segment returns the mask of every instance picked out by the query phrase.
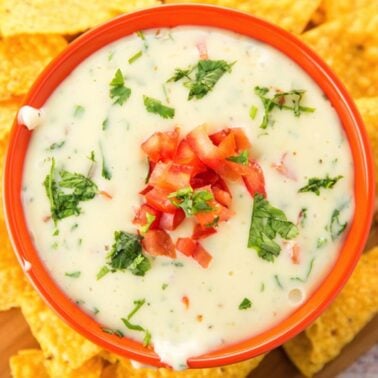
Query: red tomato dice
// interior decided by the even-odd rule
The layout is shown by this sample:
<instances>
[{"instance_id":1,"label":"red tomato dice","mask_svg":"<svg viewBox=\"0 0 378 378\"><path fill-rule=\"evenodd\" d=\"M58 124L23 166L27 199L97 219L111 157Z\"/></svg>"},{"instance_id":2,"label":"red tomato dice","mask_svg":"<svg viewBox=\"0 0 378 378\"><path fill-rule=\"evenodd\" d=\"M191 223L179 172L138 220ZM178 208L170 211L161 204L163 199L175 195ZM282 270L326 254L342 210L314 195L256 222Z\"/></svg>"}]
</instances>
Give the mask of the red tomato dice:
<instances>
[{"instance_id":1,"label":"red tomato dice","mask_svg":"<svg viewBox=\"0 0 378 378\"><path fill-rule=\"evenodd\" d=\"M161 212L172 213L176 213L174 212L178 209L171 202L168 198L168 196L170 193L169 191L163 190L157 188L153 188L145 194L145 198L148 205Z\"/></svg>"},{"instance_id":2,"label":"red tomato dice","mask_svg":"<svg viewBox=\"0 0 378 378\"><path fill-rule=\"evenodd\" d=\"M213 227L209 227L203 226L197 223L194 227L193 233L192 235L192 239L197 240L206 238L211 235L217 232L217 230Z\"/></svg>"},{"instance_id":3,"label":"red tomato dice","mask_svg":"<svg viewBox=\"0 0 378 378\"><path fill-rule=\"evenodd\" d=\"M150 226L150 229L154 229L159 227L161 213L155 209L151 207L146 204L143 204L137 211L132 223L141 226L143 226L147 224L147 213L151 214L151 215L155 216L155 219Z\"/></svg>"},{"instance_id":4,"label":"red tomato dice","mask_svg":"<svg viewBox=\"0 0 378 378\"><path fill-rule=\"evenodd\" d=\"M260 166L256 161L250 159L248 167L250 168L248 175L244 175L243 178L245 185L247 188L252 197L257 193L258 193L266 197L265 185L265 181L264 176L262 170Z\"/></svg>"},{"instance_id":5,"label":"red tomato dice","mask_svg":"<svg viewBox=\"0 0 378 378\"><path fill-rule=\"evenodd\" d=\"M160 222L159 227L166 230L171 231L175 230L183 221L185 219L185 215L184 211L180 209L175 209L177 210L173 213L162 213L160 220Z\"/></svg>"},{"instance_id":6,"label":"red tomato dice","mask_svg":"<svg viewBox=\"0 0 378 378\"><path fill-rule=\"evenodd\" d=\"M228 208L230 207L232 201L232 197L230 193L229 192L222 189L217 186L213 186L212 188L212 192L213 192L215 200L221 204L222 205Z\"/></svg>"},{"instance_id":7,"label":"red tomato dice","mask_svg":"<svg viewBox=\"0 0 378 378\"><path fill-rule=\"evenodd\" d=\"M144 236L142 243L144 249L152 256L164 256L172 258L176 258L176 254L175 247L171 238L167 232L163 230L149 230Z\"/></svg>"},{"instance_id":8,"label":"red tomato dice","mask_svg":"<svg viewBox=\"0 0 378 378\"><path fill-rule=\"evenodd\" d=\"M206 167L196 155L191 148L189 144L186 139L184 139L179 144L174 158L174 162L178 164L187 165L194 167L193 171L193 175L197 174L198 173L206 171Z\"/></svg>"},{"instance_id":9,"label":"red tomato dice","mask_svg":"<svg viewBox=\"0 0 378 378\"><path fill-rule=\"evenodd\" d=\"M231 129L230 129L232 134L234 135L235 140L237 149L239 152L243 151L248 150L252 147L250 142L243 129L241 128L233 128Z\"/></svg>"},{"instance_id":10,"label":"red tomato dice","mask_svg":"<svg viewBox=\"0 0 378 378\"><path fill-rule=\"evenodd\" d=\"M192 255L193 259L199 263L203 268L207 268L209 265L212 259L212 257L206 249L199 243L197 243L197 246L195 250Z\"/></svg>"},{"instance_id":11,"label":"red tomato dice","mask_svg":"<svg viewBox=\"0 0 378 378\"><path fill-rule=\"evenodd\" d=\"M185 255L189 257L191 257L197 247L197 242L191 238L185 237L187 238L178 238L177 242L176 243L176 249L178 250Z\"/></svg>"}]
</instances>

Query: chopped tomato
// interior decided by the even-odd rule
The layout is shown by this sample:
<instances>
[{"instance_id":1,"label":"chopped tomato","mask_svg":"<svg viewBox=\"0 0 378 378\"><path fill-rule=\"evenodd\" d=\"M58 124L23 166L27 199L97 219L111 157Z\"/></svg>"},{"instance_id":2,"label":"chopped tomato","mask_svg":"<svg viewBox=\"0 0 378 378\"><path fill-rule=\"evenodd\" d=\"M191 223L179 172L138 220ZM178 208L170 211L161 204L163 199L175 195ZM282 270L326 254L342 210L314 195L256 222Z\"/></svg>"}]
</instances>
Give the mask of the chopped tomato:
<instances>
[{"instance_id":1,"label":"chopped tomato","mask_svg":"<svg viewBox=\"0 0 378 378\"><path fill-rule=\"evenodd\" d=\"M177 149L177 150L176 154L174 158L174 162L179 164L192 166L194 168L193 171L193 175L197 174L198 173L206 171L206 167L196 155L191 148L188 142L184 139L180 143Z\"/></svg>"},{"instance_id":2,"label":"chopped tomato","mask_svg":"<svg viewBox=\"0 0 378 378\"><path fill-rule=\"evenodd\" d=\"M211 185L212 186L217 184L220 179L219 175L212 170L205 170L207 171L198 174L191 179L191 185L193 189L203 187L207 185Z\"/></svg>"},{"instance_id":3,"label":"chopped tomato","mask_svg":"<svg viewBox=\"0 0 378 378\"><path fill-rule=\"evenodd\" d=\"M157 132L155 133L141 145L142 150L146 153L150 161L154 162L163 161L168 161L172 160L176 152L178 144L179 138L179 129L175 127L174 131L162 132Z\"/></svg>"},{"instance_id":4,"label":"chopped tomato","mask_svg":"<svg viewBox=\"0 0 378 378\"><path fill-rule=\"evenodd\" d=\"M164 213L161 215L160 222L160 228L170 231L174 230L182 223L185 218L185 213L180 209L175 209L177 210L173 213Z\"/></svg>"},{"instance_id":5,"label":"chopped tomato","mask_svg":"<svg viewBox=\"0 0 378 378\"><path fill-rule=\"evenodd\" d=\"M213 227L209 227L203 226L197 223L194 228L192 238L195 240L203 239L217 232L217 230Z\"/></svg>"},{"instance_id":6,"label":"chopped tomato","mask_svg":"<svg viewBox=\"0 0 378 378\"><path fill-rule=\"evenodd\" d=\"M168 196L170 192L156 188L153 188L145 194L145 198L148 205L159 211L169 213L173 213L177 210L176 206L174 206L168 198Z\"/></svg>"},{"instance_id":7,"label":"chopped tomato","mask_svg":"<svg viewBox=\"0 0 378 378\"><path fill-rule=\"evenodd\" d=\"M214 196L215 200L224 206L226 206L228 209L230 206L232 201L232 197L230 193L229 192L222 189L217 186L212 187L212 189Z\"/></svg>"},{"instance_id":8,"label":"chopped tomato","mask_svg":"<svg viewBox=\"0 0 378 378\"><path fill-rule=\"evenodd\" d=\"M231 132L229 135L225 137L223 141L220 143L218 147L222 154L224 158L226 158L235 154L236 150L236 145L234 136Z\"/></svg>"},{"instance_id":9,"label":"chopped tomato","mask_svg":"<svg viewBox=\"0 0 378 378\"><path fill-rule=\"evenodd\" d=\"M277 164L278 163L273 163L272 166L277 172L286 177L292 180L296 181L296 176L293 171L289 168L286 162L287 153L285 153L281 158L280 162Z\"/></svg>"},{"instance_id":10,"label":"chopped tomato","mask_svg":"<svg viewBox=\"0 0 378 378\"><path fill-rule=\"evenodd\" d=\"M299 264L300 262L300 246L298 244L294 244L291 250L290 256L291 254L291 260L293 263L294 264Z\"/></svg>"},{"instance_id":11,"label":"chopped tomato","mask_svg":"<svg viewBox=\"0 0 378 378\"><path fill-rule=\"evenodd\" d=\"M235 181L239 176L234 173L227 165L226 162L225 157L222 152L218 147L213 144L206 131L206 125L201 125L188 134L187 139L188 142L193 151L204 164L216 172L220 175Z\"/></svg>"},{"instance_id":12,"label":"chopped tomato","mask_svg":"<svg viewBox=\"0 0 378 378\"><path fill-rule=\"evenodd\" d=\"M149 185L163 189L168 190L172 192L182 188L190 186L190 181L193 171L193 167L189 166L170 163L158 162L155 167L152 173L148 183Z\"/></svg>"},{"instance_id":13,"label":"chopped tomato","mask_svg":"<svg viewBox=\"0 0 378 378\"><path fill-rule=\"evenodd\" d=\"M241 176L246 176L251 173L250 172L251 169L249 165L245 165L231 161L227 161L226 163L229 167L231 169L238 175Z\"/></svg>"},{"instance_id":14,"label":"chopped tomato","mask_svg":"<svg viewBox=\"0 0 378 378\"><path fill-rule=\"evenodd\" d=\"M182 302L184 305L186 309L188 309L190 304L189 298L187 296L183 296L182 298Z\"/></svg>"},{"instance_id":15,"label":"chopped tomato","mask_svg":"<svg viewBox=\"0 0 378 378\"><path fill-rule=\"evenodd\" d=\"M234 214L234 212L223 206L215 201L208 202L213 209L210 211L202 212L195 214L196 221L201 225L206 227L212 227L213 223L223 222L229 220Z\"/></svg>"},{"instance_id":16,"label":"chopped tomato","mask_svg":"<svg viewBox=\"0 0 378 378\"><path fill-rule=\"evenodd\" d=\"M197 243L197 246L192 256L194 260L196 260L203 268L207 268L209 265L212 259L212 257L200 243Z\"/></svg>"},{"instance_id":17,"label":"chopped tomato","mask_svg":"<svg viewBox=\"0 0 378 378\"><path fill-rule=\"evenodd\" d=\"M259 193L265 197L266 197L265 185L265 181L264 176L262 170L260 166L256 161L250 159L248 167L250 167L250 171L249 171L248 175L243 176L244 183L252 197L257 193Z\"/></svg>"},{"instance_id":18,"label":"chopped tomato","mask_svg":"<svg viewBox=\"0 0 378 378\"><path fill-rule=\"evenodd\" d=\"M217 146L230 134L230 130L228 127L210 135L209 136L209 137L213 143Z\"/></svg>"},{"instance_id":19,"label":"chopped tomato","mask_svg":"<svg viewBox=\"0 0 378 378\"><path fill-rule=\"evenodd\" d=\"M241 152L242 151L248 150L252 147L250 142L243 129L239 128L233 128L229 130L231 131L231 132L234 136L236 144L237 150Z\"/></svg>"},{"instance_id":20,"label":"chopped tomato","mask_svg":"<svg viewBox=\"0 0 378 378\"><path fill-rule=\"evenodd\" d=\"M187 238L178 238L178 239L176 243L176 249L178 250L185 255L189 257L191 257L197 247L197 242L195 241L191 238L185 237Z\"/></svg>"},{"instance_id":21,"label":"chopped tomato","mask_svg":"<svg viewBox=\"0 0 378 378\"><path fill-rule=\"evenodd\" d=\"M112 195L111 195L106 191L101 191L98 193L104 197L104 198L111 199L113 198Z\"/></svg>"},{"instance_id":22,"label":"chopped tomato","mask_svg":"<svg viewBox=\"0 0 378 378\"><path fill-rule=\"evenodd\" d=\"M154 216L155 220L151 224L149 229L154 229L159 227L159 224L161 213L155 209L147 205L148 204L143 204L137 211L132 223L141 226L143 226L147 224L148 220L147 219L147 213Z\"/></svg>"},{"instance_id":23,"label":"chopped tomato","mask_svg":"<svg viewBox=\"0 0 378 378\"><path fill-rule=\"evenodd\" d=\"M149 191L153 189L153 187L149 185L146 185L139 193L139 194L144 195L146 195Z\"/></svg>"},{"instance_id":24,"label":"chopped tomato","mask_svg":"<svg viewBox=\"0 0 378 378\"><path fill-rule=\"evenodd\" d=\"M148 231L144 236L142 243L144 249L152 256L164 256L172 258L176 258L176 254L175 247L173 243L171 238L167 232L163 230L157 230L153 229Z\"/></svg>"}]
</instances>

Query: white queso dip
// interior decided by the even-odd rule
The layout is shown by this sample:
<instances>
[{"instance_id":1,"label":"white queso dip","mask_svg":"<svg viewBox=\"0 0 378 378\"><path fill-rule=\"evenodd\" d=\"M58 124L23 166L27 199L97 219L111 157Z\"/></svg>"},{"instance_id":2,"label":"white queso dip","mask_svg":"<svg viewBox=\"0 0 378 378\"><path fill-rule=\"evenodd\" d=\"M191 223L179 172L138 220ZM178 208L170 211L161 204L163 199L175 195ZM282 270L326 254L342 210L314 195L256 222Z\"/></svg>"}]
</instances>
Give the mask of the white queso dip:
<instances>
[{"instance_id":1,"label":"white queso dip","mask_svg":"<svg viewBox=\"0 0 378 378\"><path fill-rule=\"evenodd\" d=\"M217 29L198 27L179 27L171 29L147 30L121 39L101 49L82 62L56 89L41 109L22 107L18 121L33 130L25 162L22 197L27 223L37 251L47 270L64 292L86 312L95 318L104 332L136 340L152 347L164 362L176 369L186 369L188 359L258 334L276 325L303 304L316 289L335 263L354 212L353 185L353 163L349 145L335 110L315 82L297 65L277 50L250 38Z\"/></svg>"}]
</instances>

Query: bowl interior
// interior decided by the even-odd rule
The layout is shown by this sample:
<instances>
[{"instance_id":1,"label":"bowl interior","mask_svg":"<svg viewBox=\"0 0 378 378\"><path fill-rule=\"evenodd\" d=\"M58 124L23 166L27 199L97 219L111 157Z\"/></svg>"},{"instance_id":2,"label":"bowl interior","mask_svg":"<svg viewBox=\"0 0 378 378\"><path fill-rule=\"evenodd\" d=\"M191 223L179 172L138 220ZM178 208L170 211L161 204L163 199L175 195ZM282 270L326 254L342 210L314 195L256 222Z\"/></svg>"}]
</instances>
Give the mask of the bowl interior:
<instances>
[{"instance_id":1,"label":"bowl interior","mask_svg":"<svg viewBox=\"0 0 378 378\"><path fill-rule=\"evenodd\" d=\"M287 318L272 328L256 336L188 361L190 367L209 367L232 363L259 355L281 344L301 331L321 313L336 295L349 277L357 262L366 240L369 231L372 214L374 189L372 158L362 121L352 101L343 86L326 65L309 49L289 33L254 17L241 13L221 8L193 5L179 5L158 7L119 17L85 34L76 40L56 59L45 69L32 88L24 103L37 108L42 106L55 89L78 64L98 49L120 38L144 29L185 25L199 25L226 29L259 40L276 48L297 63L317 82L336 110L342 123L351 147L355 170L354 192L355 196L355 215L339 257L331 272L307 301ZM31 263L32 268L26 272L35 287L55 311L76 330L91 340L107 349L149 365L163 366L156 354L151 350L134 341L104 333L95 320L81 310L63 293L50 276L39 259L28 231L21 201L21 190L24 160L31 134L26 128L18 126L16 121L11 134L5 170L5 204L8 226L15 250L22 265L27 261Z\"/></svg>"}]
</instances>

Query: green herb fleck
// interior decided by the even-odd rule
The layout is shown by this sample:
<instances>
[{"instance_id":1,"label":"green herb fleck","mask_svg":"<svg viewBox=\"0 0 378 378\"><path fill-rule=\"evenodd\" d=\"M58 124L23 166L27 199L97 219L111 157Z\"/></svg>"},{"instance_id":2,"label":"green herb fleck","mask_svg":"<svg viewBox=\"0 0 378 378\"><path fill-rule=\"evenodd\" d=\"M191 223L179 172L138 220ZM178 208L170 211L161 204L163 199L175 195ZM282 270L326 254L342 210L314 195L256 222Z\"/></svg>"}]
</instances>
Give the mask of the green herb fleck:
<instances>
[{"instance_id":1,"label":"green herb fleck","mask_svg":"<svg viewBox=\"0 0 378 378\"><path fill-rule=\"evenodd\" d=\"M243 165L247 166L249 161L249 157L248 152L247 150L243 151L238 155L236 156L231 156L226 159L227 160Z\"/></svg>"},{"instance_id":2,"label":"green herb fleck","mask_svg":"<svg viewBox=\"0 0 378 378\"><path fill-rule=\"evenodd\" d=\"M143 42L143 44L146 51L149 47L147 40L143 31L137 31L136 34Z\"/></svg>"},{"instance_id":3,"label":"green herb fleck","mask_svg":"<svg viewBox=\"0 0 378 378\"><path fill-rule=\"evenodd\" d=\"M283 289L283 286L277 274L273 276L275 277L274 278L278 286L282 289Z\"/></svg>"},{"instance_id":4,"label":"green herb fleck","mask_svg":"<svg viewBox=\"0 0 378 378\"><path fill-rule=\"evenodd\" d=\"M195 98L200 99L209 93L220 79L226 72L230 73L235 62L233 63L228 63L223 60L200 60L196 65L187 69L176 69L174 75L167 82L176 82L184 78L188 79L184 82L184 86L189 89L188 100ZM195 72L194 78L190 75Z\"/></svg>"},{"instance_id":5,"label":"green herb fleck","mask_svg":"<svg viewBox=\"0 0 378 378\"><path fill-rule=\"evenodd\" d=\"M94 315L97 315L100 311L97 307L93 307L93 310L92 311Z\"/></svg>"},{"instance_id":6,"label":"green herb fleck","mask_svg":"<svg viewBox=\"0 0 378 378\"><path fill-rule=\"evenodd\" d=\"M111 180L112 176L112 174L106 162L105 157L101 146L102 162L102 169L101 171L102 177L106 179L107 180Z\"/></svg>"},{"instance_id":7,"label":"green herb fleck","mask_svg":"<svg viewBox=\"0 0 378 378\"><path fill-rule=\"evenodd\" d=\"M65 141L60 141L62 142L56 142L50 145L48 149L49 150L51 151L54 150L60 149L65 143Z\"/></svg>"},{"instance_id":8,"label":"green herb fleck","mask_svg":"<svg viewBox=\"0 0 378 378\"><path fill-rule=\"evenodd\" d=\"M299 221L299 223L301 226L303 228L306 222L307 217L307 213L308 209L306 208L302 208L300 212L298 217Z\"/></svg>"},{"instance_id":9,"label":"green herb fleck","mask_svg":"<svg viewBox=\"0 0 378 378\"><path fill-rule=\"evenodd\" d=\"M125 82L124 77L121 70L119 69L118 68L111 82L110 83L110 90L109 94L111 99L114 100L113 104L117 104L122 105L127 101L131 94L131 89L125 86Z\"/></svg>"},{"instance_id":10,"label":"green herb fleck","mask_svg":"<svg viewBox=\"0 0 378 378\"><path fill-rule=\"evenodd\" d=\"M96 276L97 281L98 280L100 279L110 272L110 268L109 270L108 266L103 266L99 271Z\"/></svg>"},{"instance_id":11,"label":"green herb fleck","mask_svg":"<svg viewBox=\"0 0 378 378\"><path fill-rule=\"evenodd\" d=\"M239 305L239 310L244 310L246 309L251 308L252 304L252 303L248 298L244 298L240 304Z\"/></svg>"},{"instance_id":12,"label":"green herb fleck","mask_svg":"<svg viewBox=\"0 0 378 378\"><path fill-rule=\"evenodd\" d=\"M255 248L259 257L268 261L273 262L275 258L280 254L281 248L274 240L278 233L284 240L289 240L295 238L298 234L298 229L292 222L288 221L283 211L274 207L260 194L256 194L254 197L253 211L249 233L248 246L250 248Z\"/></svg>"},{"instance_id":13,"label":"green herb fleck","mask_svg":"<svg viewBox=\"0 0 378 378\"><path fill-rule=\"evenodd\" d=\"M85 108L84 107L80 105L76 105L74 109L74 117L77 118L81 118L83 115L85 111Z\"/></svg>"},{"instance_id":14,"label":"green herb fleck","mask_svg":"<svg viewBox=\"0 0 378 378\"><path fill-rule=\"evenodd\" d=\"M261 283L260 290L260 292L263 292L265 289L265 283Z\"/></svg>"},{"instance_id":15,"label":"green herb fleck","mask_svg":"<svg viewBox=\"0 0 378 378\"><path fill-rule=\"evenodd\" d=\"M162 286L162 290L165 290L168 286L168 284L167 283L163 283Z\"/></svg>"},{"instance_id":16,"label":"green herb fleck","mask_svg":"<svg viewBox=\"0 0 378 378\"><path fill-rule=\"evenodd\" d=\"M143 54L144 53L140 50L128 59L128 63L131 64L133 63L140 58Z\"/></svg>"},{"instance_id":17,"label":"green herb fleck","mask_svg":"<svg viewBox=\"0 0 378 378\"><path fill-rule=\"evenodd\" d=\"M343 176L339 175L339 176L332 178L328 176L322 179L318 178L310 178L307 185L299 189L298 192L302 193L305 192L312 192L319 196L320 194L320 189L323 188L328 189L332 189L334 186Z\"/></svg>"},{"instance_id":18,"label":"green herb fleck","mask_svg":"<svg viewBox=\"0 0 378 378\"><path fill-rule=\"evenodd\" d=\"M114 329L103 327L102 330L104 332L111 335L114 335L121 338L125 336L124 335L122 331Z\"/></svg>"},{"instance_id":19,"label":"green herb fleck","mask_svg":"<svg viewBox=\"0 0 378 378\"><path fill-rule=\"evenodd\" d=\"M249 114L250 118L253 120L255 119L257 114L258 108L255 106L251 106Z\"/></svg>"},{"instance_id":20,"label":"green herb fleck","mask_svg":"<svg viewBox=\"0 0 378 378\"><path fill-rule=\"evenodd\" d=\"M146 346L150 345L151 341L151 335L150 331L146 329L145 332L144 338L143 341L143 345Z\"/></svg>"},{"instance_id":21,"label":"green herb fleck","mask_svg":"<svg viewBox=\"0 0 378 378\"><path fill-rule=\"evenodd\" d=\"M147 96L143 96L144 100L144 104L147 111L151 113L157 114L166 119L171 119L174 117L175 113L175 109L162 104L162 102L153 98Z\"/></svg>"},{"instance_id":22,"label":"green herb fleck","mask_svg":"<svg viewBox=\"0 0 378 378\"><path fill-rule=\"evenodd\" d=\"M146 224L140 227L140 231L142 235L146 234L150 228L153 222L155 221L156 217L155 215L151 214L148 212L146 212Z\"/></svg>"},{"instance_id":23,"label":"green herb fleck","mask_svg":"<svg viewBox=\"0 0 378 378\"><path fill-rule=\"evenodd\" d=\"M262 102L264 109L264 115L260 128L266 129L272 122L270 118L272 110L276 108L281 109L289 110L293 111L295 116L298 117L300 116L302 112L314 112L315 108L305 107L300 104L305 92L304 90L294 90L287 92L279 92L275 94L270 98L265 96L269 93L269 89L266 87L259 87L257 86L254 88L255 94L259 96Z\"/></svg>"},{"instance_id":24,"label":"green herb fleck","mask_svg":"<svg viewBox=\"0 0 378 378\"><path fill-rule=\"evenodd\" d=\"M93 181L81 174L77 173L72 173L62 169L58 174L55 168L55 160L53 157L49 175L48 173L43 183L50 203L51 217L57 225L57 221L73 215L79 215L81 211L79 203L83 201L87 201L94 198L98 191L97 185ZM66 193L67 189L71 190L71 193Z\"/></svg>"},{"instance_id":25,"label":"green herb fleck","mask_svg":"<svg viewBox=\"0 0 378 378\"><path fill-rule=\"evenodd\" d=\"M335 209L332 214L329 228L331 236L332 241L336 240L344 231L346 228L348 223L346 222L344 223L340 223L339 217L340 213L340 210L336 209Z\"/></svg>"},{"instance_id":26,"label":"green herb fleck","mask_svg":"<svg viewBox=\"0 0 378 378\"><path fill-rule=\"evenodd\" d=\"M317 248L319 249L326 245L328 241L328 239L324 237L319 237L317 240Z\"/></svg>"},{"instance_id":27,"label":"green herb fleck","mask_svg":"<svg viewBox=\"0 0 378 378\"><path fill-rule=\"evenodd\" d=\"M91 162L95 163L96 161L95 156L95 152L92 150L89 156L87 157Z\"/></svg>"},{"instance_id":28,"label":"green herb fleck","mask_svg":"<svg viewBox=\"0 0 378 378\"><path fill-rule=\"evenodd\" d=\"M108 129L109 125L109 119L107 118L105 118L102 123L102 130L104 130Z\"/></svg>"},{"instance_id":29,"label":"green herb fleck","mask_svg":"<svg viewBox=\"0 0 378 378\"><path fill-rule=\"evenodd\" d=\"M70 231L71 229L71 232L78 228L78 223L76 223L72 225Z\"/></svg>"},{"instance_id":30,"label":"green herb fleck","mask_svg":"<svg viewBox=\"0 0 378 378\"><path fill-rule=\"evenodd\" d=\"M298 281L303 283L307 282L308 279L312 271L315 260L315 258L312 258L309 264L309 267L307 272L305 278L295 277L291 277L291 281L292 280Z\"/></svg>"},{"instance_id":31,"label":"green herb fleck","mask_svg":"<svg viewBox=\"0 0 378 378\"><path fill-rule=\"evenodd\" d=\"M80 271L77 271L69 273L67 272L66 271L65 276L73 278L79 278L81 274L81 272Z\"/></svg>"}]
</instances>

